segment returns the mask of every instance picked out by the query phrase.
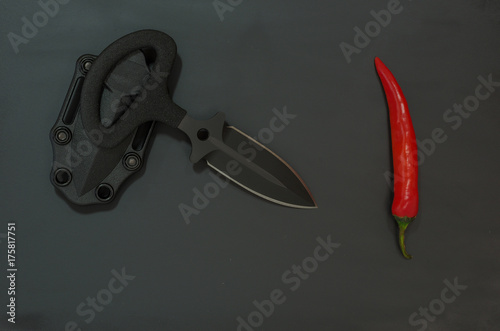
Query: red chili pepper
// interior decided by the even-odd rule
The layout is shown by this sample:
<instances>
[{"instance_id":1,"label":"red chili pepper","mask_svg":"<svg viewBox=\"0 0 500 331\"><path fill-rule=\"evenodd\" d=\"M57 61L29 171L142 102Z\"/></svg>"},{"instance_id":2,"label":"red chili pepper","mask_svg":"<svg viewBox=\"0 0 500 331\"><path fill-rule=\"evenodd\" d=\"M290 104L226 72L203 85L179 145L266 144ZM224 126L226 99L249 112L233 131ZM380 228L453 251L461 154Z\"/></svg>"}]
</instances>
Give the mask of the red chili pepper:
<instances>
[{"instance_id":1,"label":"red chili pepper","mask_svg":"<svg viewBox=\"0 0 500 331\"><path fill-rule=\"evenodd\" d=\"M398 224L399 230L399 242L401 250L405 258L410 259L412 257L406 251L404 239L405 231L408 226L416 217L418 210L418 159L416 138L409 111L407 102L398 83L392 74L379 58L375 58L375 62L376 68L384 89L389 107L394 173L394 198L392 208L392 213Z\"/></svg>"}]
</instances>

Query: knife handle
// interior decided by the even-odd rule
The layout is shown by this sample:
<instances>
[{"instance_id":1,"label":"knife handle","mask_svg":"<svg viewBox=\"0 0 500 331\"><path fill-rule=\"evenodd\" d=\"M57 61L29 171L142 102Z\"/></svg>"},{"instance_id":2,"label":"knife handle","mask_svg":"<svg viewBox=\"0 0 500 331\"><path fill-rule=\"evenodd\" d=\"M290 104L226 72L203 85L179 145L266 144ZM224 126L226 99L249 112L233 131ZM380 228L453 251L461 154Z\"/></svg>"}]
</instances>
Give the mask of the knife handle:
<instances>
[{"instance_id":1,"label":"knife handle","mask_svg":"<svg viewBox=\"0 0 500 331\"><path fill-rule=\"evenodd\" d=\"M167 81L176 56L176 44L170 36L162 32L154 30L142 30L127 35L114 42L103 51L92 64L83 85L81 99L81 117L83 125L89 137L93 137L92 142L97 146L105 148L111 148L116 146L131 134L141 124L152 121L160 121L176 129L186 115L186 111L173 102L168 92ZM143 51L151 61L149 64L150 74L148 78L140 88L141 94L134 102L134 107L129 107L113 125L107 127L102 124L100 111L102 94L105 87L105 81L116 66L129 55L137 51Z\"/></svg>"}]
</instances>

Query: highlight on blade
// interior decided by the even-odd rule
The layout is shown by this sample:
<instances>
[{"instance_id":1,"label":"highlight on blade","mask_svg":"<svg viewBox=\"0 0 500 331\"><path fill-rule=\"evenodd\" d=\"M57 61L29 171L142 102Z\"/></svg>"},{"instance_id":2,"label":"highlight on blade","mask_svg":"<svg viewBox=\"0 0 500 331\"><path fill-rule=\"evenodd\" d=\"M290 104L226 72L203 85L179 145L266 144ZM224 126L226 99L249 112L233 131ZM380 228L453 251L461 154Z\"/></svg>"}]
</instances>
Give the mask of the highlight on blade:
<instances>
[{"instance_id":1,"label":"highlight on blade","mask_svg":"<svg viewBox=\"0 0 500 331\"><path fill-rule=\"evenodd\" d=\"M294 208L311 209L318 207L308 188L302 179L290 165L277 155L262 144L233 126L226 126L224 130L223 141L220 149L211 153L205 157L208 165L216 171L248 191L262 198L281 205Z\"/></svg>"}]
</instances>

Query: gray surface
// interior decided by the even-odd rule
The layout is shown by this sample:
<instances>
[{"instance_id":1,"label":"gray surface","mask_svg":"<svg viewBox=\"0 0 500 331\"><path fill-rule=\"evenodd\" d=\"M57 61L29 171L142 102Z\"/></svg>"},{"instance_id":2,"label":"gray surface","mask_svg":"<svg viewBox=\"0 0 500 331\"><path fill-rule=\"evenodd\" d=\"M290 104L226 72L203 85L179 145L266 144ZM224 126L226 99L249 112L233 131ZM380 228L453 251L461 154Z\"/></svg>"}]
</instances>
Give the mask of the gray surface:
<instances>
[{"instance_id":1,"label":"gray surface","mask_svg":"<svg viewBox=\"0 0 500 331\"><path fill-rule=\"evenodd\" d=\"M1 210L0 233L6 233L6 222L17 221L18 319L14 329L1 311L0 330L63 330L68 321L75 321L84 330L236 330L238 316L245 318L255 309L252 301L268 299L272 290L282 289L287 298L260 327L265 330L419 330L409 324L410 314L440 298L446 279L469 286L428 325L427 330L500 330L499 206L500 89L495 92L455 130L442 118L446 110L475 92L478 76L492 74L495 81L500 81L499 38L500 7L497 1L401 1L404 8L348 65L338 45L342 42L353 43L354 28L373 20L369 11L386 8L388 1L281 1L244 1L220 21L210 1L71 1L15 55L6 36L10 31L20 34L22 16L30 17L41 8L33 1L3 1L0 5L2 40L0 44L0 134ZM83 53L97 53L121 35L143 28L159 29L168 33L177 41L182 67L173 99L197 118L208 118L217 111L226 112L228 121L253 136L268 125L276 106L298 116L268 145L291 164L305 179L320 206L318 210L296 210L274 205L229 185L187 226L178 210L179 203L191 203L194 189L212 181L208 167L194 167L189 162L190 145L180 133L164 128L157 129L147 167L110 208L73 208L54 192L48 178L52 155L48 134L59 112L77 58ZM388 120L385 99L373 65L374 56L379 56L397 77L408 99L418 140L428 139L435 128L442 128L448 137L420 166L420 213L406 240L414 259L405 261L398 251L390 208L392 196L383 174L391 168ZM108 286L113 268L136 276L89 325L76 313L76 306ZM313 254L317 236L342 244L294 292L281 279L284 272ZM6 239L0 239L1 270L6 264ZM6 277L0 277L1 304L6 304Z\"/></svg>"}]
</instances>

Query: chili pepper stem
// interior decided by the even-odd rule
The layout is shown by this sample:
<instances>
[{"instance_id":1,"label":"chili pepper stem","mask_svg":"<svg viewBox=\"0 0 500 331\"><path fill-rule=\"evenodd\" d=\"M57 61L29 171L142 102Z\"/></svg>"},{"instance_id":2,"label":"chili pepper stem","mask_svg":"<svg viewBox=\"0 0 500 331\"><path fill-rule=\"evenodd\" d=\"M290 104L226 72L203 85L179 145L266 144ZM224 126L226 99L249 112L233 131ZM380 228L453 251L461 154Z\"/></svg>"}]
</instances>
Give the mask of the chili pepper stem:
<instances>
[{"instance_id":1,"label":"chili pepper stem","mask_svg":"<svg viewBox=\"0 0 500 331\"><path fill-rule=\"evenodd\" d=\"M393 215L398 224L399 230L399 243L403 256L407 259L411 259L412 257L411 255L407 253L405 243L405 231L408 226L415 218L416 217L401 217Z\"/></svg>"}]
</instances>

